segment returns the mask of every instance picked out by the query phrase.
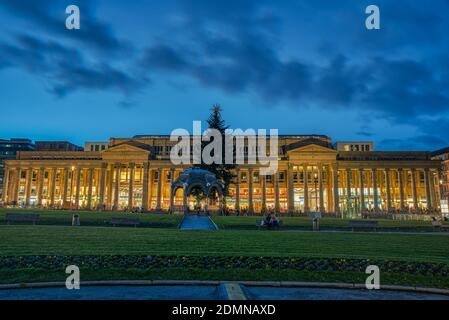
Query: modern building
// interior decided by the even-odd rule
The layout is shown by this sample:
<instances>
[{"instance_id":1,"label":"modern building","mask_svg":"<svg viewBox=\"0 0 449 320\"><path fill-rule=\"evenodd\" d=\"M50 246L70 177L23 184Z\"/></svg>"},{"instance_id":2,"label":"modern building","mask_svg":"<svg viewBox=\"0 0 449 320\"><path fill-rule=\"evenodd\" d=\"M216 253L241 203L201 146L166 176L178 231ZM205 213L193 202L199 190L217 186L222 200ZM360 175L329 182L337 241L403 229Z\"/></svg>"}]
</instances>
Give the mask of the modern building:
<instances>
[{"instance_id":1,"label":"modern building","mask_svg":"<svg viewBox=\"0 0 449 320\"><path fill-rule=\"evenodd\" d=\"M360 141L358 142L338 142L335 144L337 152L338 151L357 151L355 152L362 151L360 152L367 151L374 151L374 143L369 141L367 142Z\"/></svg>"},{"instance_id":2,"label":"modern building","mask_svg":"<svg viewBox=\"0 0 449 320\"><path fill-rule=\"evenodd\" d=\"M440 160L442 165L441 170L442 171L440 184L441 188L440 192L441 196L441 208L442 212L445 216L449 216L449 147L442 149L432 152L432 159L436 160Z\"/></svg>"},{"instance_id":3,"label":"modern building","mask_svg":"<svg viewBox=\"0 0 449 320\"><path fill-rule=\"evenodd\" d=\"M303 213L319 211L325 214L334 214L340 216L357 216L361 213L375 212L379 214L412 212L418 214L440 212L439 186L441 161L431 159L431 152L420 152L346 151L336 150L329 137L321 135L279 136L279 160L277 174L265 176L260 174L261 165L244 164L236 166L234 183L230 186L226 204L228 208L258 213L270 210L282 213L290 212ZM170 150L176 142L170 141L169 136L150 136L129 138L110 138L108 150L98 151L47 151L19 152L16 159L6 161L6 179L4 184L8 191L3 195L5 203L18 203L24 206L30 206L117 210L138 207L144 210L167 210L186 205L191 206L194 199L184 199L182 189L172 195L171 184L185 170L190 169L192 165L173 165L170 159Z\"/></svg>"},{"instance_id":4,"label":"modern building","mask_svg":"<svg viewBox=\"0 0 449 320\"><path fill-rule=\"evenodd\" d=\"M108 142L86 142L84 145L84 151L103 151L107 149L108 147Z\"/></svg>"},{"instance_id":5,"label":"modern building","mask_svg":"<svg viewBox=\"0 0 449 320\"><path fill-rule=\"evenodd\" d=\"M83 151L83 148L76 145L67 141L36 141L35 143L37 152L38 151Z\"/></svg>"},{"instance_id":6,"label":"modern building","mask_svg":"<svg viewBox=\"0 0 449 320\"><path fill-rule=\"evenodd\" d=\"M34 150L34 145L30 139L13 138L8 140L0 139L0 195L2 195L3 191L4 167L4 160L11 159L16 159L16 151L27 151Z\"/></svg>"}]
</instances>

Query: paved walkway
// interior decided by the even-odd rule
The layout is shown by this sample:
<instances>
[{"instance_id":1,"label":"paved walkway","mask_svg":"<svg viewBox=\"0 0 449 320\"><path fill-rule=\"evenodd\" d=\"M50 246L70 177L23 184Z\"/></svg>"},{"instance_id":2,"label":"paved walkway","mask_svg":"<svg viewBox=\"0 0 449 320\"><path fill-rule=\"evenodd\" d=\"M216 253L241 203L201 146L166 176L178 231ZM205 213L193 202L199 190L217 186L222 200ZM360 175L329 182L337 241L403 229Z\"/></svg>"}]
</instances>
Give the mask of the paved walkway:
<instances>
[{"instance_id":1,"label":"paved walkway","mask_svg":"<svg viewBox=\"0 0 449 320\"><path fill-rule=\"evenodd\" d=\"M330 300L439 300L449 300L449 295L400 291L378 290L299 287L247 286L237 283L232 283L201 285L187 281L184 285L136 285L110 286L106 285L94 286L81 285L79 290L67 290L61 283L59 287L14 289L8 289L0 290L0 300L112 300L188 300L192 299L199 300Z\"/></svg>"},{"instance_id":2,"label":"paved walkway","mask_svg":"<svg viewBox=\"0 0 449 320\"><path fill-rule=\"evenodd\" d=\"M216 226L209 217L192 215L186 215L183 220L180 227L181 230L217 230Z\"/></svg>"}]
</instances>

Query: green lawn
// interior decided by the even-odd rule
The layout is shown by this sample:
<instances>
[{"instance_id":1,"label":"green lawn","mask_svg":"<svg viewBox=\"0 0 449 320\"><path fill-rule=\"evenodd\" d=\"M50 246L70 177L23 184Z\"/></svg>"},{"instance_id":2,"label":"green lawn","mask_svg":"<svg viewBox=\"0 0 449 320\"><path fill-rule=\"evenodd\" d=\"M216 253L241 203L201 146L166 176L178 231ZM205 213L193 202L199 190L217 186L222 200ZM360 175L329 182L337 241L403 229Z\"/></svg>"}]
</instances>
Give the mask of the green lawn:
<instances>
[{"instance_id":1,"label":"green lawn","mask_svg":"<svg viewBox=\"0 0 449 320\"><path fill-rule=\"evenodd\" d=\"M174 229L152 228L130 228L51 226L42 225L32 226L0 225L0 256L6 261L8 257L19 257L31 256L32 261L37 261L34 256L52 256L68 257L68 261L80 256L93 256L94 261L100 261L112 255L127 256L165 256L166 261L171 261L169 256L184 257L215 257L238 264L247 257L265 257L271 261L277 257L286 257L290 261L295 258L306 259L321 258L363 261L362 265L371 261L390 261L405 267L399 267L400 272L388 271L382 274L382 284L397 284L449 288L449 278L443 274L409 272L405 269L419 270L421 265L433 263L436 267L449 264L449 236L441 234L397 234L334 232L290 232L238 230L203 231L182 231ZM118 279L187 279L197 280L208 279L231 280L276 280L364 282L366 275L355 266L343 271L335 271L324 269L299 270L292 267L285 268L280 265L274 268L266 266L218 267L212 262L199 262L203 267L181 268L171 265L134 268L124 258L124 262L95 268L85 264L80 265L82 278L95 280ZM63 267L52 267L42 268L39 263L31 262L32 267L18 267L14 264L0 268L0 283L64 280L66 276Z\"/></svg>"},{"instance_id":2,"label":"green lawn","mask_svg":"<svg viewBox=\"0 0 449 320\"><path fill-rule=\"evenodd\" d=\"M44 226L0 226L0 255L151 255L197 255L220 256L281 256L306 257L358 258L449 263L449 236L434 234L397 234L363 233L318 233L254 231L229 230L225 231L184 231L167 229L83 227Z\"/></svg>"},{"instance_id":3,"label":"green lawn","mask_svg":"<svg viewBox=\"0 0 449 320\"><path fill-rule=\"evenodd\" d=\"M139 219L141 223L140 227L165 228L177 228L182 219L182 215L156 214L136 214L120 212L73 211L65 210L20 209L8 209L0 208L0 225L5 224L4 218L7 212L20 213L36 213L40 214L40 220L39 225L49 225L70 226L73 214L80 214L81 226L110 226L109 220L113 217L123 217ZM256 221L263 218L259 216L213 216L213 219L220 229L229 230L257 230ZM379 229L387 231L404 231L429 232L433 230L430 222L420 221L396 221L384 219L378 219L379 223ZM306 217L282 217L283 223L281 230L312 230L312 225L311 219ZM320 226L321 230L350 230L348 226L348 220L336 218L324 218L320 220ZM449 225L449 221L444 223Z\"/></svg>"},{"instance_id":4,"label":"green lawn","mask_svg":"<svg viewBox=\"0 0 449 320\"><path fill-rule=\"evenodd\" d=\"M0 208L0 224L5 224L4 220L6 213L17 213L21 214L30 213L36 213L40 215L39 225L51 225L70 226L72 221L72 214L80 214L80 221L82 226L110 226L110 218L117 217L140 219L140 227L165 228L177 228L182 219L182 215L156 214L151 214L147 213L143 214L134 213L114 212L79 211L61 210L24 209L10 209Z\"/></svg>"},{"instance_id":5,"label":"green lawn","mask_svg":"<svg viewBox=\"0 0 449 320\"><path fill-rule=\"evenodd\" d=\"M261 216L214 216L213 219L220 229L233 230L257 230L256 221L263 219ZM403 221L383 219L374 219L379 221L379 229L387 231L432 231L433 229L430 222L426 221ZM280 230L312 230L312 220L308 217L282 217L283 225ZM320 219L320 226L321 230L351 230L348 226L349 220L336 218L325 218ZM443 222L448 225L449 225L449 222Z\"/></svg>"}]
</instances>

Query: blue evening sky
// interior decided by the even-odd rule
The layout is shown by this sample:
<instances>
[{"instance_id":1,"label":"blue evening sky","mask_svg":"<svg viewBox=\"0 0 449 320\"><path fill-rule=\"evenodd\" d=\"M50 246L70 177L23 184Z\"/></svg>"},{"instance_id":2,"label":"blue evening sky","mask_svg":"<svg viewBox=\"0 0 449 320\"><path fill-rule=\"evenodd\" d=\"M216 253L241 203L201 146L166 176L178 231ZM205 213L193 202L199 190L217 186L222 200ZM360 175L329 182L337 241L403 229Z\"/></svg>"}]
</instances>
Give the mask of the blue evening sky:
<instances>
[{"instance_id":1,"label":"blue evening sky","mask_svg":"<svg viewBox=\"0 0 449 320\"><path fill-rule=\"evenodd\" d=\"M232 128L278 128L281 134L326 134L335 141L350 140L371 140L382 150L432 150L449 145L449 10L449 0L412 1L400 0L298 0L294 1L242 0L166 0L162 1L126 0L0 0L0 138L23 137L39 140L68 140L81 145L86 141L105 141L112 137L130 137L137 134L168 134L175 128L191 128L193 120L206 120L213 103L222 104L225 119ZM370 4L379 5L381 12L381 29L369 31L365 28L365 8ZM68 31L65 27L65 7L71 4L77 4L81 11L81 29Z\"/></svg>"}]
</instances>

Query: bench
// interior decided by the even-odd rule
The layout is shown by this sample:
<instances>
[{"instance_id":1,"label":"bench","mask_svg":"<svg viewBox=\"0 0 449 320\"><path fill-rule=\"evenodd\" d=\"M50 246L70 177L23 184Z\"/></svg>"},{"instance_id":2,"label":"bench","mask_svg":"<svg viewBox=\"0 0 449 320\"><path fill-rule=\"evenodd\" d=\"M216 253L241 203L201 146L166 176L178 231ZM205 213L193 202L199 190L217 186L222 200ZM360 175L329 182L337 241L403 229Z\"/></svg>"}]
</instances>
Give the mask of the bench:
<instances>
[{"instance_id":1,"label":"bench","mask_svg":"<svg viewBox=\"0 0 449 320\"><path fill-rule=\"evenodd\" d=\"M21 214L11 213L7 213L5 219L7 224L9 225L11 221L12 222L32 222L34 226L39 220L39 214Z\"/></svg>"},{"instance_id":2,"label":"bench","mask_svg":"<svg viewBox=\"0 0 449 320\"><path fill-rule=\"evenodd\" d=\"M114 227L118 225L133 226L135 227L140 224L140 221L138 219L120 218L112 218L110 222Z\"/></svg>"},{"instance_id":3,"label":"bench","mask_svg":"<svg viewBox=\"0 0 449 320\"><path fill-rule=\"evenodd\" d=\"M444 225L441 221L431 221L432 227L433 227L433 231L447 231L449 230L449 226L448 225Z\"/></svg>"},{"instance_id":4,"label":"bench","mask_svg":"<svg viewBox=\"0 0 449 320\"><path fill-rule=\"evenodd\" d=\"M352 220L350 221L349 222L349 226L352 230L353 231L356 229L373 229L375 232L378 226L378 221L374 220Z\"/></svg>"}]
</instances>

